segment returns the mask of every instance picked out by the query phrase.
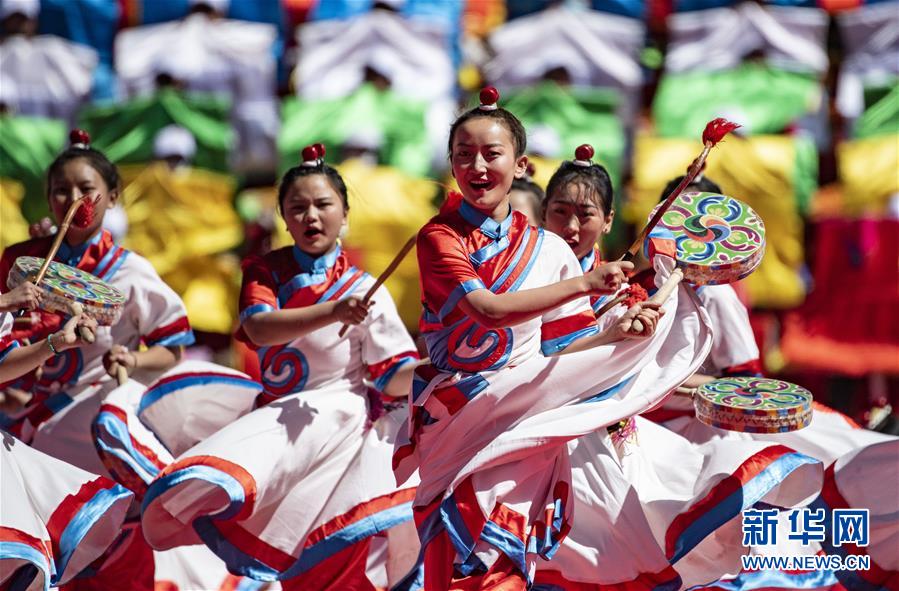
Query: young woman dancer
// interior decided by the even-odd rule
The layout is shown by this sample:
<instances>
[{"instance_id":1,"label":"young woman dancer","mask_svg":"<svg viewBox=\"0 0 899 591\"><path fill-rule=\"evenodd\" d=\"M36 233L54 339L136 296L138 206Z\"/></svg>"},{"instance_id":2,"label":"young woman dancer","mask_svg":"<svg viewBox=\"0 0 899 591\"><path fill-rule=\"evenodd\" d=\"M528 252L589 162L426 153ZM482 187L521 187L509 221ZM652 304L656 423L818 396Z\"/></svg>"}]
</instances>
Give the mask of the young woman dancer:
<instances>
[{"instance_id":1,"label":"young woman dancer","mask_svg":"<svg viewBox=\"0 0 899 591\"><path fill-rule=\"evenodd\" d=\"M408 439L399 443L394 460L399 481L418 467L421 478L415 502L416 520L425 555L426 589L527 588L539 559L551 557L577 518L572 493L568 442L651 408L695 369L707 350L709 335L694 306L676 340L668 339L679 298L677 292L662 305L666 313L660 317L657 304L635 305L619 319L624 333L638 316L647 327L646 339L618 339L607 331L600 333L587 297L615 293L629 263L603 264L585 275L568 245L556 235L528 225L523 215L510 211L508 194L514 178L525 174L525 131L515 116L496 106L496 90L484 89L481 106L461 115L451 128L449 147L451 166L462 195L451 195L440 212L418 234L418 252L424 308L422 327L431 362L417 369L410 400L413 407ZM663 281L673 268L673 260L663 253L652 253Z\"/></svg>"},{"instance_id":2,"label":"young woman dancer","mask_svg":"<svg viewBox=\"0 0 899 591\"><path fill-rule=\"evenodd\" d=\"M599 430L570 444L577 516L573 528L552 561L538 564L535 589L596 590L605 586L633 588L679 588L715 579L723 573L740 570L739 557L745 550L740 543L738 511L769 495L798 502L815 489L796 484L795 476L786 487L782 482L796 467L807 465L814 472L814 462L775 444L720 442L699 446L639 416L608 433ZM612 184L604 167L592 161L592 146L579 146L575 158L562 164L550 179L542 208L545 227L563 238L578 258L586 273L601 263L603 237L610 231L614 217ZM614 326L627 307L620 304L598 318L601 326ZM729 505L720 501L737 490L742 503ZM597 312L604 302L593 301ZM604 471L597 471L593 466L602 464ZM676 327L684 319L675 317Z\"/></svg>"},{"instance_id":3,"label":"young woman dancer","mask_svg":"<svg viewBox=\"0 0 899 591\"><path fill-rule=\"evenodd\" d=\"M367 379L376 390L398 397L407 393L418 355L387 291L381 286L368 304L359 297L373 284L373 278L350 264L337 242L349 209L346 186L337 171L323 162L323 148L317 145L304 149L302 163L286 172L279 187L279 207L295 244L245 261L241 305L241 337L258 351L264 391L257 400L258 408L182 454L149 487L144 501L143 522L147 539L158 550L203 541L227 563L229 570L263 581L280 580L284 589L373 589L366 571L374 536L386 536L388 542L381 566L391 583L398 582L415 561L418 552L410 506L416 483L414 476L397 488L388 470L393 434L381 432L385 425L370 420ZM352 326L344 338L339 334L343 324Z\"/></svg>"},{"instance_id":4,"label":"young woman dancer","mask_svg":"<svg viewBox=\"0 0 899 591\"><path fill-rule=\"evenodd\" d=\"M54 260L93 274L122 291L127 296L120 321L112 327L98 327L92 344L60 351L47 360L38 371L18 379L15 386L34 394L26 408L12 417L5 428L38 450L95 474L109 475L95 449L90 427L100 408L103 397L116 386L113 376L120 365L134 378L146 384L179 360L182 346L191 344L194 339L182 301L161 279L146 259L115 244L110 233L102 228L103 216L118 201L120 180L117 169L103 153L90 147L87 133L76 129L71 135L72 145L56 158L47 171L48 201L57 223L61 222L71 204L86 195L91 196L93 215L86 227L71 226ZM88 577L70 582L65 589L117 589L126 577L135 589L153 589L153 555L132 522L115 546L118 559L106 558L91 568ZM0 258L0 285L5 286L8 275L18 256L45 257L54 237L37 238L8 247ZM18 339L38 340L54 333L63 321L58 315L41 313L37 322L12 334Z\"/></svg>"},{"instance_id":5,"label":"young woman dancer","mask_svg":"<svg viewBox=\"0 0 899 591\"><path fill-rule=\"evenodd\" d=\"M37 451L5 432L0 431L1 446L0 451L0 493L4 507L0 515L0 586L4 589L43 589L65 583L102 554L116 539L132 498L131 493L109 479L89 473ZM96 329L96 322L81 315L68 319L60 330L35 343L22 345L10 337L14 313L24 304L31 309L40 297L17 297L37 294L29 282L19 287L14 297L0 300L0 380L8 381L36 368L52 356L83 345L75 331L78 325Z\"/></svg>"}]
</instances>

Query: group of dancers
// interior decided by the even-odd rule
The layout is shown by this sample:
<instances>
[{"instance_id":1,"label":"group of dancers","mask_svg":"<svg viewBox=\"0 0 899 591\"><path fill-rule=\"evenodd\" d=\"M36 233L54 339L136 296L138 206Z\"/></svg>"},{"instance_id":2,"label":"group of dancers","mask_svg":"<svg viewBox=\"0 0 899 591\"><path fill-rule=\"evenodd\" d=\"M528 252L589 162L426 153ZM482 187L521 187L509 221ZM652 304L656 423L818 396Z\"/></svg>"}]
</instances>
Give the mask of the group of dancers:
<instances>
[{"instance_id":1,"label":"group of dancers","mask_svg":"<svg viewBox=\"0 0 899 591\"><path fill-rule=\"evenodd\" d=\"M778 435L738 433L707 426L693 417L690 397L671 393L728 375L758 375L761 369L745 309L730 286L675 286L675 242L664 231L651 233L637 262L603 262L602 240L614 223L613 190L608 174L585 147L558 168L543 192L527 179L526 132L521 122L487 91L480 105L458 116L449 131L449 159L458 188L416 236L423 310L419 329L429 356L421 360L388 292L368 274L352 265L339 245L350 206L347 187L316 144L280 180L277 206L295 244L244 260L238 338L258 354L262 384L235 370L180 358L194 339L183 303L142 257L115 244L101 222L121 194L116 166L82 140L61 153L47 171L47 198L58 223L74 200L90 195L96 214L87 226L71 228L54 260L91 273L126 294L121 320L107 328L83 313L65 317L40 310L44 291L27 282L7 291L7 277L19 256L47 256L52 236L9 246L0 259L1 312L0 381L32 395L22 408L3 416L0 584L9 589L111 590L116 589L376 589L580 591L701 588L758 589L741 571L740 556L755 551L743 545L740 512L755 507L863 507L871 510L871 540L867 546L808 546L798 551L868 553L875 569L801 585L799 574L782 571L785 588L897 588L897 439L861 429L847 418L816 403L811 426ZM509 204L513 187L537 201L535 225ZM607 308L611 299L639 281L653 297ZM708 178L687 189L721 193ZM97 334L87 343L82 327Z\"/></svg>"}]
</instances>

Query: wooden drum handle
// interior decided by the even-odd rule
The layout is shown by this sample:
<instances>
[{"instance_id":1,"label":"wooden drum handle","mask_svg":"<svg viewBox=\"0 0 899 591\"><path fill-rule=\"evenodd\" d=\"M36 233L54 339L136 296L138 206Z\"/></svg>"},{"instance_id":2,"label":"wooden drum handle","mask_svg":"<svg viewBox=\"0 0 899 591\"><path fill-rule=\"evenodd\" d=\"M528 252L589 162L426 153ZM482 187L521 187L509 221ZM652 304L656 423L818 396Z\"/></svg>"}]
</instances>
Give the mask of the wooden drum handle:
<instances>
[{"instance_id":1,"label":"wooden drum handle","mask_svg":"<svg viewBox=\"0 0 899 591\"><path fill-rule=\"evenodd\" d=\"M385 270L380 274L371 288L366 293L363 298L363 303L368 303L371 299L377 290L393 273L411 250L415 246L417 235L410 238ZM349 328L349 325L344 324L339 332L339 337L344 337Z\"/></svg>"},{"instance_id":2,"label":"wooden drum handle","mask_svg":"<svg viewBox=\"0 0 899 591\"><path fill-rule=\"evenodd\" d=\"M93 344L95 341L95 336L93 332L90 328L83 326L78 326L77 329L81 340L88 344ZM83 306L78 302L72 302L69 306L70 314L73 316L83 314Z\"/></svg>"},{"instance_id":3,"label":"wooden drum handle","mask_svg":"<svg viewBox=\"0 0 899 591\"><path fill-rule=\"evenodd\" d=\"M676 268L662 286L646 301L654 303L662 304L667 300L683 279L683 272L680 268ZM634 319L632 323L632 327L636 333L642 333L644 329L643 324L638 319Z\"/></svg>"}]
</instances>

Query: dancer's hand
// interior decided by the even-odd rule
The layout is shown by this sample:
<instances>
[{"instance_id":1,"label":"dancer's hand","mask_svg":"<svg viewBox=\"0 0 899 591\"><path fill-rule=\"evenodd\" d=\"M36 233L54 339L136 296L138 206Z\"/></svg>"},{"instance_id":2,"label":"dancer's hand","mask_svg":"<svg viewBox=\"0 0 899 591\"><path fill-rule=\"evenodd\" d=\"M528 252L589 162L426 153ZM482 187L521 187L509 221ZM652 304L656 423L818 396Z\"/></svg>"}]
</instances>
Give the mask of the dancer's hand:
<instances>
[{"instance_id":1,"label":"dancer's hand","mask_svg":"<svg viewBox=\"0 0 899 591\"><path fill-rule=\"evenodd\" d=\"M52 344L57 351L62 351L78 347L86 343L81 338L78 329L80 327L85 327L95 334L98 325L95 319L89 317L84 314L79 314L68 319L60 331L49 336L48 339L53 339Z\"/></svg>"},{"instance_id":2,"label":"dancer's hand","mask_svg":"<svg viewBox=\"0 0 899 591\"><path fill-rule=\"evenodd\" d=\"M357 325L364 321L370 309L374 302L365 303L361 298L355 297L350 297L338 302L335 307L334 312L335 319L340 322L347 325Z\"/></svg>"},{"instance_id":3,"label":"dancer's hand","mask_svg":"<svg viewBox=\"0 0 899 591\"><path fill-rule=\"evenodd\" d=\"M585 276L587 280L589 293L592 295L604 295L616 293L620 288L621 284L627 279L625 272L634 269L633 263L626 261L616 261L603 264L599 266Z\"/></svg>"},{"instance_id":4,"label":"dancer's hand","mask_svg":"<svg viewBox=\"0 0 899 591\"><path fill-rule=\"evenodd\" d=\"M40 221L30 225L28 230L30 238L37 238L49 236L55 233L57 229L52 220L48 217L44 217Z\"/></svg>"},{"instance_id":5,"label":"dancer's hand","mask_svg":"<svg viewBox=\"0 0 899 591\"><path fill-rule=\"evenodd\" d=\"M4 294L0 294L0 312L16 311L20 309L34 310L38 308L42 298L42 291L30 281L25 281L14 289Z\"/></svg>"},{"instance_id":6,"label":"dancer's hand","mask_svg":"<svg viewBox=\"0 0 899 591\"><path fill-rule=\"evenodd\" d=\"M120 345L114 345L103 357L104 368L111 377L117 377L118 367L124 367L129 376L137 366L137 358L134 352L130 351L125 347Z\"/></svg>"},{"instance_id":7,"label":"dancer's hand","mask_svg":"<svg viewBox=\"0 0 899 591\"><path fill-rule=\"evenodd\" d=\"M615 323L614 327L615 335L618 339L631 338L645 338L653 335L659 320L665 314L659 303L645 301L634 305ZM634 320L639 320L642 325L642 331L636 331L634 327Z\"/></svg>"}]
</instances>

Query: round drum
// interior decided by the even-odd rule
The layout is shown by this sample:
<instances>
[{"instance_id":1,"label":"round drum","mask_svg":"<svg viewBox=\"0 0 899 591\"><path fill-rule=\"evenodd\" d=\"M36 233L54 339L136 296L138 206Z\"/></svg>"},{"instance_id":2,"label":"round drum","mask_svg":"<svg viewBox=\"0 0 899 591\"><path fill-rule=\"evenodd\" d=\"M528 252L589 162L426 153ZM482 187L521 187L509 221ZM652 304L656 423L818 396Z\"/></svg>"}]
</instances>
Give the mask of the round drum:
<instances>
[{"instance_id":1,"label":"round drum","mask_svg":"<svg viewBox=\"0 0 899 591\"><path fill-rule=\"evenodd\" d=\"M58 262L52 262L39 286L43 293L41 308L45 311L70 315L72 303L81 303L85 313L96 320L101 325L110 326L115 324L120 318L126 298L118 289L87 272ZM7 279L7 286L12 289L36 276L45 259L28 256L24 256L16 259Z\"/></svg>"},{"instance_id":2,"label":"round drum","mask_svg":"<svg viewBox=\"0 0 899 591\"><path fill-rule=\"evenodd\" d=\"M798 430L807 426L812 420L812 393L796 384L773 379L753 377L728 377L717 379L700 387L694 397L696 416L701 422L711 426L733 431L756 433L780 433Z\"/></svg>"},{"instance_id":3,"label":"round drum","mask_svg":"<svg viewBox=\"0 0 899 591\"><path fill-rule=\"evenodd\" d=\"M748 205L728 196L711 193L687 192L680 195L662 217L658 227L671 231L674 235L677 247L676 264L683 269L686 281L697 285L714 285L734 282L748 275L758 267L765 252L765 228L762 220Z\"/></svg>"}]
</instances>

